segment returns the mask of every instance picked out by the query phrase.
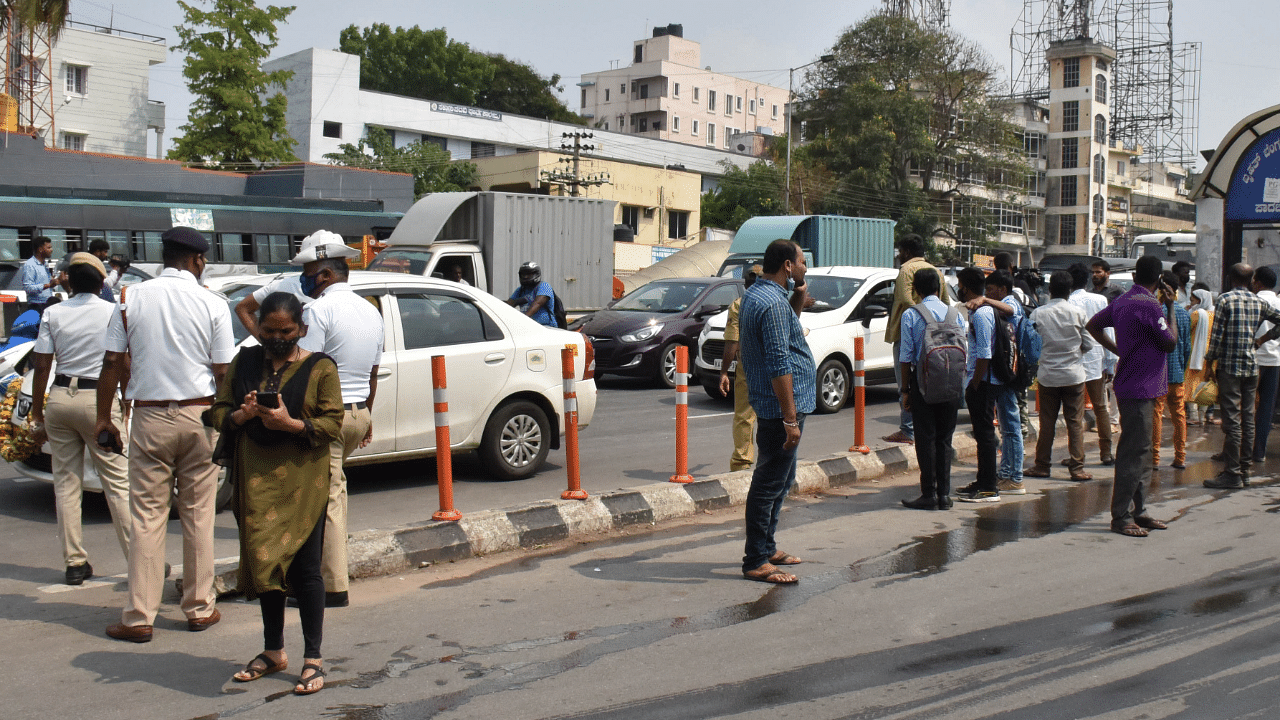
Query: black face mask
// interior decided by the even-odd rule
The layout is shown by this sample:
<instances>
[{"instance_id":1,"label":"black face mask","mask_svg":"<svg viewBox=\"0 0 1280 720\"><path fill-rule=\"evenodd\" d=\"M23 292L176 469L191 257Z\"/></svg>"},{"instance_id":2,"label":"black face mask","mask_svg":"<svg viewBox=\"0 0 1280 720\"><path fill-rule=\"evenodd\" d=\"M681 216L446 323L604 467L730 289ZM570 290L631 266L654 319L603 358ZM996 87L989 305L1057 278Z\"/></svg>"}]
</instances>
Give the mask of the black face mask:
<instances>
[{"instance_id":1,"label":"black face mask","mask_svg":"<svg viewBox=\"0 0 1280 720\"><path fill-rule=\"evenodd\" d=\"M268 338L261 341L268 354L277 359L284 359L289 357L293 352L298 342L298 338Z\"/></svg>"}]
</instances>

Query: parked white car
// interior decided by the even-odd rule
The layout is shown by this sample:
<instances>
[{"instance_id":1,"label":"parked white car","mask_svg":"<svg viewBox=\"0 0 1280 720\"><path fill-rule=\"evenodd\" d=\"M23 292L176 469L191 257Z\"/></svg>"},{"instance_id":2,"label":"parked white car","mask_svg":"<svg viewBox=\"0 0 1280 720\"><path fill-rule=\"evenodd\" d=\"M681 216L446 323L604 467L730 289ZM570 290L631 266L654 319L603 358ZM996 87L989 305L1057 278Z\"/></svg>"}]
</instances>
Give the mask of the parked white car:
<instances>
[{"instance_id":1,"label":"parked white car","mask_svg":"<svg viewBox=\"0 0 1280 720\"><path fill-rule=\"evenodd\" d=\"M851 395L855 337L864 336L864 356L867 385L894 381L892 347L884 338L888 315L892 305L897 269L839 266L809 269L806 278L809 293L817 302L801 314L801 323L817 367L817 413L839 412ZM699 338L695 366L700 382L710 397L719 398L718 378L724 346L723 334L728 315L724 312L709 318Z\"/></svg>"},{"instance_id":2,"label":"parked white car","mask_svg":"<svg viewBox=\"0 0 1280 720\"><path fill-rule=\"evenodd\" d=\"M375 304L384 319L385 343L373 413L373 441L348 458L348 466L436 456L431 367L431 356L445 356L452 451L475 451L494 479L512 480L531 476L540 468L551 449L558 448L563 431L563 387L560 350L573 346L579 427L590 425L597 402L591 343L581 334L542 326L486 292L434 278L374 272L352 272L350 280L355 292ZM258 276L222 287L231 306L275 276ZM51 482L48 455L44 453L14 467L23 475ZM238 340L254 343L237 321L233 318ZM86 489L101 490L96 477L85 478ZM29 395L24 394L18 405L29 407ZM15 410L14 422L22 421Z\"/></svg>"}]
</instances>

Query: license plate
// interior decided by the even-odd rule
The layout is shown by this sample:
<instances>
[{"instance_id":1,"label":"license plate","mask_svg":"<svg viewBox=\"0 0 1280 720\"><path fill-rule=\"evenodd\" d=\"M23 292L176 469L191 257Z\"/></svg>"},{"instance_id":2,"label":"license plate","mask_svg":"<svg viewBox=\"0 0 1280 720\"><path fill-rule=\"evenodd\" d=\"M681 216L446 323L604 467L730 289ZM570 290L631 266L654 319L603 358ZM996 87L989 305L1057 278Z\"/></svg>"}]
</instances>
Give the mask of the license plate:
<instances>
[{"instance_id":1,"label":"license plate","mask_svg":"<svg viewBox=\"0 0 1280 720\"><path fill-rule=\"evenodd\" d=\"M713 361L713 365L716 370L720 370L722 367L722 359L717 359ZM732 361L729 366L728 372L735 372L736 368L736 361Z\"/></svg>"}]
</instances>

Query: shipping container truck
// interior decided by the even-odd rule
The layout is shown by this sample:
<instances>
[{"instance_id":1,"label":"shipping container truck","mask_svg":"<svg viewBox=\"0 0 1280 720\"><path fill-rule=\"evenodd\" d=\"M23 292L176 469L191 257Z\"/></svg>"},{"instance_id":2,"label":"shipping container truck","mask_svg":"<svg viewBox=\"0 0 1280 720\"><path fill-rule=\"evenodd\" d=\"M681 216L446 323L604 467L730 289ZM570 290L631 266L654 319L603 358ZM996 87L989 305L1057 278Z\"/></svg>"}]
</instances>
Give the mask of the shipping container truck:
<instances>
[{"instance_id":1,"label":"shipping container truck","mask_svg":"<svg viewBox=\"0 0 1280 720\"><path fill-rule=\"evenodd\" d=\"M601 309L612 298L614 202L594 199L493 192L434 193L418 200L405 214L386 241L387 246L369 266L370 270L447 277L454 266L461 266L463 281L506 299L518 286L518 267L528 260L540 264L543 280L550 283L571 314Z\"/></svg>"},{"instance_id":2,"label":"shipping container truck","mask_svg":"<svg viewBox=\"0 0 1280 720\"><path fill-rule=\"evenodd\" d=\"M738 230L718 274L742 277L744 270L762 259L768 245L776 239L792 239L805 251L807 264L816 267L850 266L891 268L894 263L894 220L824 215L805 215L801 216L759 216L747 220Z\"/></svg>"}]
</instances>

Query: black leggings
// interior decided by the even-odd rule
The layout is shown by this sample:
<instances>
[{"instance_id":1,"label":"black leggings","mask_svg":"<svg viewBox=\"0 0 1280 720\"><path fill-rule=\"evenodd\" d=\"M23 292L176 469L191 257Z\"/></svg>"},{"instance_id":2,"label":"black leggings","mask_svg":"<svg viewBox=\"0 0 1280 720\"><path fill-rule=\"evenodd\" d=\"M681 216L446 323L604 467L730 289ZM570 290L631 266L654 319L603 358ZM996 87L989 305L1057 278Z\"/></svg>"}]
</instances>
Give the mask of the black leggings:
<instances>
[{"instance_id":1,"label":"black leggings","mask_svg":"<svg viewBox=\"0 0 1280 720\"><path fill-rule=\"evenodd\" d=\"M305 649L304 659L320 659L325 605L325 595L321 566L324 530L326 516L322 513L310 536L295 555L287 573L287 580L298 601ZM269 651L278 651L284 649L284 632L286 597L283 591L268 591L259 595L264 631L264 648Z\"/></svg>"}]
</instances>

